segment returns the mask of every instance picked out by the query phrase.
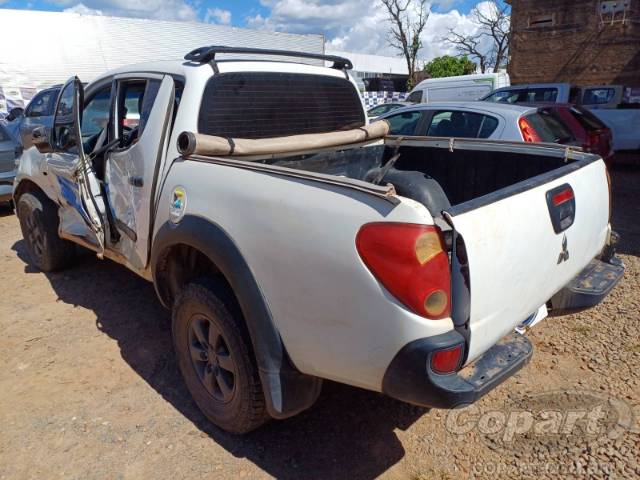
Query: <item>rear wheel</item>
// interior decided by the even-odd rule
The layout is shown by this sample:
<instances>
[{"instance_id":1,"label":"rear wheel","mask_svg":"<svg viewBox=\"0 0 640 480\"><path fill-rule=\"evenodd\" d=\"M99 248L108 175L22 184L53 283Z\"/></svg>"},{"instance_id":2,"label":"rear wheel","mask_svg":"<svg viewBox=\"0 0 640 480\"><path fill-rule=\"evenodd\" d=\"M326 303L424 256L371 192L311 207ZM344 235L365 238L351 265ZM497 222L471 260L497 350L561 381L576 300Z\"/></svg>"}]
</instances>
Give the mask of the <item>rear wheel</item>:
<instances>
[{"instance_id":1,"label":"rear wheel","mask_svg":"<svg viewBox=\"0 0 640 480\"><path fill-rule=\"evenodd\" d=\"M37 191L22 194L19 198L16 211L19 218L21 229L31 261L37 268L45 272L50 272L68 267L73 261L75 254L75 248L74 244L66 240L61 239L58 234L58 218L56 205L42 193Z\"/></svg>"},{"instance_id":2,"label":"rear wheel","mask_svg":"<svg viewBox=\"0 0 640 480\"><path fill-rule=\"evenodd\" d=\"M232 433L246 433L260 426L269 418L266 412L265 401L248 333L239 307L226 286L207 280L200 280L186 286L174 303L172 323L173 338L178 364L188 389L201 410L214 424Z\"/></svg>"}]
</instances>

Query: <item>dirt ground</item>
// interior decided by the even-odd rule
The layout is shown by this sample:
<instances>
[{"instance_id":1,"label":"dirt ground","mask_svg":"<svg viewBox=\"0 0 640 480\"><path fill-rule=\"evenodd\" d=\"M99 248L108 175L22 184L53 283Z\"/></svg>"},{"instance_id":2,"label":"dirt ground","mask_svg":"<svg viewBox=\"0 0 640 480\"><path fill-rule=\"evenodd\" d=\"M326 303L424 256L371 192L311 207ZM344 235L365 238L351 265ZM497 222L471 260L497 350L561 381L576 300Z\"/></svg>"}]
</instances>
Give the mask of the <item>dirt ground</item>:
<instances>
[{"instance_id":1,"label":"dirt ground","mask_svg":"<svg viewBox=\"0 0 640 480\"><path fill-rule=\"evenodd\" d=\"M371 478L382 476L390 479L556 477L640 478L640 434L632 412L640 416L640 333L640 168L626 167L614 170L615 210L613 224L622 237L619 252L627 268L624 280L601 305L592 310L570 316L549 318L529 331L536 350L532 362L512 378L468 409L451 412L416 408L371 392L327 382L315 407L292 419L272 423L244 437L231 436L210 425L196 408L180 378L173 358L167 313L158 304L152 286L121 267L86 256L70 271L45 275L30 267L15 215L5 209L0 212L0 479L69 479L296 478ZM582 411L596 412L595 430L583 422L578 430L568 427L567 412ZM563 422L563 430L536 428L555 411Z\"/></svg>"}]
</instances>

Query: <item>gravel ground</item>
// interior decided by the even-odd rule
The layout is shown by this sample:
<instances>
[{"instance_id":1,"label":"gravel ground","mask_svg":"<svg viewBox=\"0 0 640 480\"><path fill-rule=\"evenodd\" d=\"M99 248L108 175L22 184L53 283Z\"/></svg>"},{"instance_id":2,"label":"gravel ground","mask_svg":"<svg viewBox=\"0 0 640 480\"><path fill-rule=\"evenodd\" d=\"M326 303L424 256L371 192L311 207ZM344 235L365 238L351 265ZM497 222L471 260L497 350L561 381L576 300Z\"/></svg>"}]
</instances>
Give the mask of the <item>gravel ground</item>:
<instances>
[{"instance_id":1,"label":"gravel ground","mask_svg":"<svg viewBox=\"0 0 640 480\"><path fill-rule=\"evenodd\" d=\"M640 338L638 330L640 303L640 170L634 166L614 170L615 209L613 226L622 236L619 252L627 268L624 280L599 307L579 314L546 319L529 332L536 350L531 364L470 408L452 412L416 408L370 392L327 382L316 406L295 418L272 423L244 437L229 436L209 424L197 410L181 381L172 355L167 313L157 303L152 286L117 265L87 257L71 270L46 276L29 266L16 219L7 209L0 212L0 330L0 426L0 478L138 479L225 478L373 478L379 476L395 479L468 478L640 478L640 432L632 414L640 415Z\"/></svg>"}]
</instances>

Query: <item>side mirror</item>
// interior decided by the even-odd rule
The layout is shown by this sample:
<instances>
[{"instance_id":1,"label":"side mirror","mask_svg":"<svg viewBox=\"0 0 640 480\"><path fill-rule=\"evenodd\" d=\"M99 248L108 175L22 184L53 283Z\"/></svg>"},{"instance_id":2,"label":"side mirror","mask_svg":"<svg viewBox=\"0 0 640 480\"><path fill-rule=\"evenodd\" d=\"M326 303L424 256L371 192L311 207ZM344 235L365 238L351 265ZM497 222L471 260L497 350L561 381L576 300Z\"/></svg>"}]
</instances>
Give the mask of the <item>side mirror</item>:
<instances>
[{"instance_id":1,"label":"side mirror","mask_svg":"<svg viewBox=\"0 0 640 480\"><path fill-rule=\"evenodd\" d=\"M6 117L6 120L10 122L24 115L24 109L23 109L19 107L14 107L16 108L11 109Z\"/></svg>"},{"instance_id":2,"label":"side mirror","mask_svg":"<svg viewBox=\"0 0 640 480\"><path fill-rule=\"evenodd\" d=\"M53 148L51 142L50 137L45 126L39 126L34 128L32 132L32 139L33 145L37 148L40 153L49 153L53 152Z\"/></svg>"}]
</instances>

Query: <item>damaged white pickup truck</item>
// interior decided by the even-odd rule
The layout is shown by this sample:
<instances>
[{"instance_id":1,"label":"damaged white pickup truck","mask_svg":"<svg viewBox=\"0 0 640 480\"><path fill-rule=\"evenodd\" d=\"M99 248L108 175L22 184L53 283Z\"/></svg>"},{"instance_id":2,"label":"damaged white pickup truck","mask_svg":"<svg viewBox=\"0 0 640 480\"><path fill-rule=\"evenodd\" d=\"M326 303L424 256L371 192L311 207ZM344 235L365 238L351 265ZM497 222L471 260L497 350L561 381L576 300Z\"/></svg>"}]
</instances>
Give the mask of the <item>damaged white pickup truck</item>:
<instances>
[{"instance_id":1,"label":"damaged white pickup truck","mask_svg":"<svg viewBox=\"0 0 640 480\"><path fill-rule=\"evenodd\" d=\"M270 418L286 418L310 407L317 398L324 378L384 393L397 399L425 406L451 408L472 403L521 368L532 355L532 345L521 332L548 315L592 307L602 300L622 277L623 267L615 258L610 223L610 189L606 167L599 157L560 146L452 139L388 137L386 122L368 124L347 59L290 52L207 46L187 54L184 61L140 65L109 72L84 88L77 78L70 79L59 94L53 128L33 131L34 146L23 153L13 193L25 241L34 265L46 272L70 266L77 244L124 265L154 284L161 303L172 310L172 330L177 361L191 395L208 418L227 431L247 433ZM286 62L238 60L242 54L301 57L334 62L333 68ZM236 59L220 59L221 54L236 54Z\"/></svg>"}]
</instances>

